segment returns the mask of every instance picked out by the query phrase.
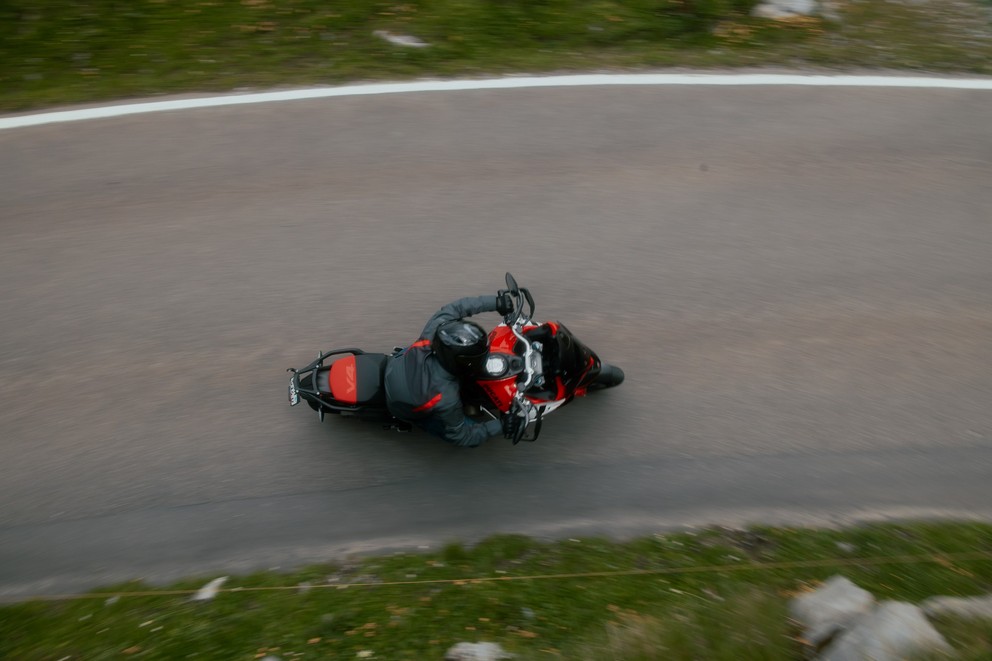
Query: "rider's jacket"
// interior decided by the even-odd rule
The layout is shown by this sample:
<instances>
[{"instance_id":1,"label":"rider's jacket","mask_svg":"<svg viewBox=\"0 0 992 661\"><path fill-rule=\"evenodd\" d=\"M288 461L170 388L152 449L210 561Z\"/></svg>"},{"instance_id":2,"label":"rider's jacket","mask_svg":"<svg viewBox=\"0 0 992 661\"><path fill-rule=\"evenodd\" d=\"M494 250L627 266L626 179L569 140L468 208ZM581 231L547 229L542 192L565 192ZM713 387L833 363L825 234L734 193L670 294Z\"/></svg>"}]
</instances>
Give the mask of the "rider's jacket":
<instances>
[{"instance_id":1,"label":"rider's jacket","mask_svg":"<svg viewBox=\"0 0 992 661\"><path fill-rule=\"evenodd\" d=\"M443 368L431 348L431 342L439 326L446 322L497 309L497 296L489 295L478 297L466 297L445 305L431 317L417 342L388 360L384 380L388 410L396 417L413 423L430 433L458 446L478 446L488 438L502 433L501 422L494 420L479 424L464 414L458 378Z\"/></svg>"}]
</instances>

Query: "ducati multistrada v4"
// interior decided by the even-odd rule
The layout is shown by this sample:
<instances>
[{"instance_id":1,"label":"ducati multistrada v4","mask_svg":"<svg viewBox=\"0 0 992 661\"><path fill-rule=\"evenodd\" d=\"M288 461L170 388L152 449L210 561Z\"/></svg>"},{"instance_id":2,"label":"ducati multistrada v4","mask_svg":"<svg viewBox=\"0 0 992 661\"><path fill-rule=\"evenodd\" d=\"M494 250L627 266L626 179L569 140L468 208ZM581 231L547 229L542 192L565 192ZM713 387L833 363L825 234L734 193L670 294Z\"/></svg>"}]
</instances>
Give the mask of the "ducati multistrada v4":
<instances>
[{"instance_id":1,"label":"ducati multistrada v4","mask_svg":"<svg viewBox=\"0 0 992 661\"><path fill-rule=\"evenodd\" d=\"M506 284L513 301L513 308L488 335L489 353L479 371L462 384L461 395L467 414L505 420L504 430L514 443L537 440L544 416L588 392L620 385L625 376L620 368L603 363L593 351L581 342L562 323L550 321L538 324L532 321L535 305L530 290L518 286L511 274L506 273ZM397 346L391 354L366 352L356 348L338 349L319 354L316 360L301 369L290 368L289 402L293 406L304 400L323 420L326 413L383 421L390 428L407 431L411 425L391 416L386 406L383 376L387 360L404 350Z\"/></svg>"}]
</instances>

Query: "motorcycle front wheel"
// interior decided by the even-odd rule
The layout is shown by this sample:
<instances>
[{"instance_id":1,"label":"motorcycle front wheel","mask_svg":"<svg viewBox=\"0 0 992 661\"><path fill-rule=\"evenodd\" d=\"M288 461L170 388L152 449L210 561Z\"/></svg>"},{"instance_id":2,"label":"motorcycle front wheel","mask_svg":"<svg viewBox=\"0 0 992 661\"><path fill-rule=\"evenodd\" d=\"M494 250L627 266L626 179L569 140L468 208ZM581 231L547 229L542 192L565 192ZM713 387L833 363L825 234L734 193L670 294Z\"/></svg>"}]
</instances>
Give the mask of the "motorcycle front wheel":
<instances>
[{"instance_id":1,"label":"motorcycle front wheel","mask_svg":"<svg viewBox=\"0 0 992 661\"><path fill-rule=\"evenodd\" d=\"M601 366L600 372L592 383L588 387L589 391L601 390L614 387L620 385L624 380L625 376L623 371L618 367L604 363Z\"/></svg>"}]
</instances>

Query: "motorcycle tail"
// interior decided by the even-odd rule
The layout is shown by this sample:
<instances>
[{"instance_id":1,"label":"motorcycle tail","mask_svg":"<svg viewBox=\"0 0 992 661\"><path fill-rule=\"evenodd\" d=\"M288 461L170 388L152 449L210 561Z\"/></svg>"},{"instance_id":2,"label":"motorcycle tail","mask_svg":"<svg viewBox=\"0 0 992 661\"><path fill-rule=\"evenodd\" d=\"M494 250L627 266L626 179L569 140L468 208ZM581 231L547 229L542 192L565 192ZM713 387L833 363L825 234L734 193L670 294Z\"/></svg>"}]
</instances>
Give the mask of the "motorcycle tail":
<instances>
[{"instance_id":1,"label":"motorcycle tail","mask_svg":"<svg viewBox=\"0 0 992 661\"><path fill-rule=\"evenodd\" d=\"M354 416L372 419L390 418L386 408L383 384L383 377L387 356L380 353L366 353L358 349L343 349L320 354L316 360L302 369L291 369L296 394L323 418L325 413Z\"/></svg>"}]
</instances>

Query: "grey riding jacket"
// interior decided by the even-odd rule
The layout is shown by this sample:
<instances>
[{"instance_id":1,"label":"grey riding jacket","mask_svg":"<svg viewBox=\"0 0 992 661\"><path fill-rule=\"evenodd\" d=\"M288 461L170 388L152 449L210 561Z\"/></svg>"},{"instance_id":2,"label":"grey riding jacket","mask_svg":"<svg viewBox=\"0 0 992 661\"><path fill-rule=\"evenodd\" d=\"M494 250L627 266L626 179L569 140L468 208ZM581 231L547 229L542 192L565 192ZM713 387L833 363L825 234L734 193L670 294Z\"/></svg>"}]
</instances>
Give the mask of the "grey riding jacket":
<instances>
[{"instance_id":1,"label":"grey riding jacket","mask_svg":"<svg viewBox=\"0 0 992 661\"><path fill-rule=\"evenodd\" d=\"M431 348L431 342L439 326L446 322L497 309L497 296L464 297L444 306L433 315L423 330L419 340L399 354L388 359L384 378L387 406L391 414L400 419L413 423L430 433L458 446L476 447L490 437L502 434L502 425L497 419L479 424L464 414L458 378L443 368Z\"/></svg>"}]
</instances>

